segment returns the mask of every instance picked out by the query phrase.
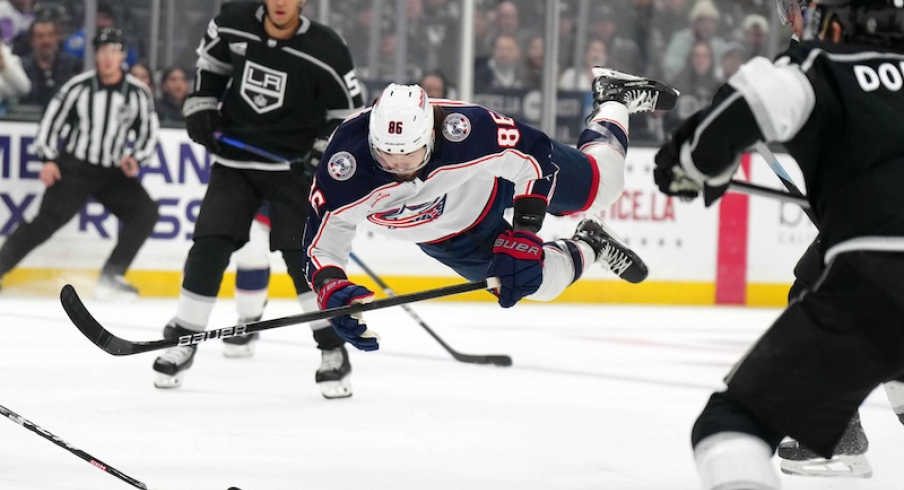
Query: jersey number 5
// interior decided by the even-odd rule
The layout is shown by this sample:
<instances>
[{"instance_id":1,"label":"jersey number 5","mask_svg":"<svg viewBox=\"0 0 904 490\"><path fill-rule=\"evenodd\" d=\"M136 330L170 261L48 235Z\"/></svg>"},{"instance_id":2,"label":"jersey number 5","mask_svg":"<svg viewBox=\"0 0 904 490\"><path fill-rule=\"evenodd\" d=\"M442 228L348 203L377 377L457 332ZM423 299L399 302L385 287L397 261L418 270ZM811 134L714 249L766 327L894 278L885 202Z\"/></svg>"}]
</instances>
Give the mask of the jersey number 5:
<instances>
[{"instance_id":1,"label":"jersey number 5","mask_svg":"<svg viewBox=\"0 0 904 490\"><path fill-rule=\"evenodd\" d=\"M501 147L507 148L516 146L516 145L520 139L520 132L517 128L513 119L508 117L503 116L492 111L488 111L489 114L498 127L497 130L497 144Z\"/></svg>"}]
</instances>

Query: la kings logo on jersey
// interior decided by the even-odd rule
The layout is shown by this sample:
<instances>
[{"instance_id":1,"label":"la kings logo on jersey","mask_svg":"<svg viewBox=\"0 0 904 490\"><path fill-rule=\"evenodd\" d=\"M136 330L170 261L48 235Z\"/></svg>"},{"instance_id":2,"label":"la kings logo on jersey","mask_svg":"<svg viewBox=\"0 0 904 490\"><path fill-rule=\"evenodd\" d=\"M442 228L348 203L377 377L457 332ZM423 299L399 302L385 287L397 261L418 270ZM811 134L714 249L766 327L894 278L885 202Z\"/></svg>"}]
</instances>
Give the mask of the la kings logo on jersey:
<instances>
[{"instance_id":1,"label":"la kings logo on jersey","mask_svg":"<svg viewBox=\"0 0 904 490\"><path fill-rule=\"evenodd\" d=\"M243 99L258 113L262 114L282 107L284 101L287 76L286 73L263 66L250 61L246 61L242 78L240 92Z\"/></svg>"}]
</instances>

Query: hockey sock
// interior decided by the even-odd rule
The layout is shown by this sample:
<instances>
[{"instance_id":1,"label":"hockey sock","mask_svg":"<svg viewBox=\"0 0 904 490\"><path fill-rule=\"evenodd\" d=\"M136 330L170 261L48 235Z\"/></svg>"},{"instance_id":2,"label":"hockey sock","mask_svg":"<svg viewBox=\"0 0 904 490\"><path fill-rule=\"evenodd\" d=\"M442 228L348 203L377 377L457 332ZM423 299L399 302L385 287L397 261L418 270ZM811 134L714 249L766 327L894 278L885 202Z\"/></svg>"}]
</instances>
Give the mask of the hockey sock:
<instances>
[{"instance_id":1,"label":"hockey sock","mask_svg":"<svg viewBox=\"0 0 904 490\"><path fill-rule=\"evenodd\" d=\"M183 288L180 292L175 320L178 325L185 328L196 331L201 331L206 330L210 315L215 304L216 296L204 296L193 293Z\"/></svg>"},{"instance_id":2,"label":"hockey sock","mask_svg":"<svg viewBox=\"0 0 904 490\"><path fill-rule=\"evenodd\" d=\"M267 301L270 272L270 268L256 269L250 269L238 268L236 274L236 287L235 296L237 312L240 318L246 319L251 318L258 318L262 315L264 307Z\"/></svg>"},{"instance_id":3,"label":"hockey sock","mask_svg":"<svg viewBox=\"0 0 904 490\"><path fill-rule=\"evenodd\" d=\"M778 477L771 464L772 451L768 444L761 439L744 433L732 432L721 432L708 436L694 446L694 455L702 488L706 490L727 490L731 489L758 490L776 490L780 488Z\"/></svg>"},{"instance_id":4,"label":"hockey sock","mask_svg":"<svg viewBox=\"0 0 904 490\"><path fill-rule=\"evenodd\" d=\"M189 252L185 265L182 288L200 296L217 297L224 272L229 263L230 257L235 249L235 242L232 238L223 236L204 236L196 238L194 244Z\"/></svg>"},{"instance_id":5,"label":"hockey sock","mask_svg":"<svg viewBox=\"0 0 904 490\"><path fill-rule=\"evenodd\" d=\"M693 428L692 435L692 443L695 447L704 439L714 434L725 432L737 432L751 435L766 442L770 446L770 451L774 451L778 446L784 435L764 426L728 391L713 394L703 411L698 418Z\"/></svg>"}]
</instances>

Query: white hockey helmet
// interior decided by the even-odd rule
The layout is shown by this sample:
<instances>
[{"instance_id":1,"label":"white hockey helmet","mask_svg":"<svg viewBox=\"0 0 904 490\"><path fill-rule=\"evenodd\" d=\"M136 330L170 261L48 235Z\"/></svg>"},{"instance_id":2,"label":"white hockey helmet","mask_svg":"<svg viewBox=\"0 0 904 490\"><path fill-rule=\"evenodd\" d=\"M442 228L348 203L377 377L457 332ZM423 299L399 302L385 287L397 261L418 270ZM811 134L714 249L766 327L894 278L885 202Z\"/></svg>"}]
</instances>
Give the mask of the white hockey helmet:
<instances>
[{"instance_id":1,"label":"white hockey helmet","mask_svg":"<svg viewBox=\"0 0 904 490\"><path fill-rule=\"evenodd\" d=\"M409 173L420 169L429 161L434 145L434 114L426 92L418 85L404 85L392 83L384 90L372 109L369 124L369 139L371 152L383 170L395 173ZM386 163L380 153L401 155L413 153L423 147L427 147L424 159L416 168L408 168L404 170L396 170Z\"/></svg>"}]
</instances>

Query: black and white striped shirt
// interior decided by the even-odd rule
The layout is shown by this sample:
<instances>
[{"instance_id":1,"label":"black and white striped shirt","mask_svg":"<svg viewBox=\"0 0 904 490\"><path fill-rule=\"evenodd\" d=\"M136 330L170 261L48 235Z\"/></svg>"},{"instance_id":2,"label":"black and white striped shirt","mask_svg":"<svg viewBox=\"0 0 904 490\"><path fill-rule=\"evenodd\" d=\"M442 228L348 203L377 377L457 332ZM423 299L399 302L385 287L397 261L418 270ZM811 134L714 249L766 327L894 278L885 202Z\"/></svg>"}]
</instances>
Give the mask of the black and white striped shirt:
<instances>
[{"instance_id":1,"label":"black and white striped shirt","mask_svg":"<svg viewBox=\"0 0 904 490\"><path fill-rule=\"evenodd\" d=\"M101 84L95 71L91 70L76 76L69 80L50 101L39 126L35 144L38 157L45 161L56 161L62 153L92 164L107 167L117 166L123 157L132 156L141 164L155 153L159 124L152 97L147 87L137 79L127 74L115 85L106 87Z\"/></svg>"}]
</instances>

